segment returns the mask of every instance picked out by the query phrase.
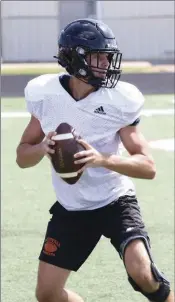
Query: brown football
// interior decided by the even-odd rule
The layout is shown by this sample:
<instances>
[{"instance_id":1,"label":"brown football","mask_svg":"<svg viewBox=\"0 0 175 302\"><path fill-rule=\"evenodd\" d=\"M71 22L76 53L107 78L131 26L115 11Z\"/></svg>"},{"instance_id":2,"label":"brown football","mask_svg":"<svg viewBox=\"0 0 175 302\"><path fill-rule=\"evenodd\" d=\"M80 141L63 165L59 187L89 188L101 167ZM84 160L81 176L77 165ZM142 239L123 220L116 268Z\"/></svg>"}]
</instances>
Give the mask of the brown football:
<instances>
[{"instance_id":1,"label":"brown football","mask_svg":"<svg viewBox=\"0 0 175 302\"><path fill-rule=\"evenodd\" d=\"M82 164L78 165L73 162L75 161L74 154L85 149L82 145L77 142L76 138L81 138L76 136L75 131L73 127L66 123L61 123L57 128L55 131L58 134L51 138L55 141L55 145L51 147L55 150L55 154L51 154L51 161L54 168L61 178L69 184L74 184L78 181L82 174L83 173L77 173L78 170L83 167L84 164Z\"/></svg>"}]
</instances>

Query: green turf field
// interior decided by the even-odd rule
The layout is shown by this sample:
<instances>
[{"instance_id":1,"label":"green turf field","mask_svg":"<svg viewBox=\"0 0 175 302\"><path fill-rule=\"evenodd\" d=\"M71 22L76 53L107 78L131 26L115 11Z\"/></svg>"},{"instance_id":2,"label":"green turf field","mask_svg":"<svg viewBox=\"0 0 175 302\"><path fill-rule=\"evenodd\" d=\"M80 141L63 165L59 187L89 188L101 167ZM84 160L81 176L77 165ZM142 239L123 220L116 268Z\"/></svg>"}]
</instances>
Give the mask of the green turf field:
<instances>
[{"instance_id":1,"label":"green turf field","mask_svg":"<svg viewBox=\"0 0 175 302\"><path fill-rule=\"evenodd\" d=\"M48 160L44 159L37 167L21 170L15 163L15 150L28 118L2 118L1 126L2 140L1 150L2 176L2 248L1 252L2 266L2 302L28 302L35 301L34 294L38 262L37 258L41 248L49 215L48 209L55 200L50 179L50 171ZM173 153L162 150L152 150L157 166L157 177L153 180L134 180L137 187L137 192L143 216L152 241L152 250L158 267L167 274L173 284L174 277L174 158ZM102 239L87 261L77 274L73 273L68 282L69 288L78 292L86 302L141 302L147 301L141 295L133 291L127 280L123 265L119 257L107 239ZM143 117L141 125L143 132L148 140L154 140L174 137L174 122L173 115L163 116ZM152 96L146 97L145 109L173 109L172 95L163 96ZM11 111L25 111L25 104L23 99L2 99L1 106L2 112Z\"/></svg>"}]
</instances>

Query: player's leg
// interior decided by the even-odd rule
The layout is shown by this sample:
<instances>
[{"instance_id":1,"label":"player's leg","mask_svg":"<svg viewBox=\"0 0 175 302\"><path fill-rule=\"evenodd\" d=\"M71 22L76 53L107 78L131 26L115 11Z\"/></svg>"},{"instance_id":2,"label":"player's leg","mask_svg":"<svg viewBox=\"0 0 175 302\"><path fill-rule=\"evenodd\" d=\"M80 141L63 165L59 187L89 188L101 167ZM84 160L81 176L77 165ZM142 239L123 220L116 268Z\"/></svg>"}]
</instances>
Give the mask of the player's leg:
<instances>
[{"instance_id":1,"label":"player's leg","mask_svg":"<svg viewBox=\"0 0 175 302\"><path fill-rule=\"evenodd\" d=\"M92 212L93 211L86 211L80 212L68 211L61 206L57 201L50 210L52 217L48 224L48 227L39 260L40 259L38 275L38 281L36 291L36 296L39 302L82 302L83 300L76 294L64 288L71 271L77 271L85 261L96 245L99 240L101 235L98 229L93 226L96 224L96 219Z\"/></svg>"},{"instance_id":2,"label":"player's leg","mask_svg":"<svg viewBox=\"0 0 175 302\"><path fill-rule=\"evenodd\" d=\"M68 278L71 272L71 271L62 268L40 261L38 271L38 277L36 291L36 295L37 301L42 302L83 302L83 299L75 293L65 289L65 285Z\"/></svg>"},{"instance_id":3,"label":"player's leg","mask_svg":"<svg viewBox=\"0 0 175 302\"><path fill-rule=\"evenodd\" d=\"M145 240L135 239L129 242L125 248L125 251L123 257L124 262L130 283L136 291L142 292L150 301L158 301L174 302L174 297L173 292L170 292L170 286L168 281L158 270L154 263L150 254L150 249L145 236Z\"/></svg>"},{"instance_id":4,"label":"player's leg","mask_svg":"<svg viewBox=\"0 0 175 302\"><path fill-rule=\"evenodd\" d=\"M125 266L128 274L128 279L133 288L137 291L143 294L149 301L160 302L166 302L170 295L170 284L166 277L158 270L154 262L151 254L150 245L150 241L143 222L139 206L136 197L129 197L121 199L118 205L119 205L121 221L120 228L120 254L124 261Z\"/></svg>"},{"instance_id":5,"label":"player's leg","mask_svg":"<svg viewBox=\"0 0 175 302\"><path fill-rule=\"evenodd\" d=\"M170 295L170 286L168 281L165 277L156 267L153 261L150 250L149 239L143 223L137 200L134 196L123 196L112 206L108 210L108 217L109 224L104 235L110 238L112 243L119 253L124 262L128 275L128 279L134 289L140 292L144 295L151 301L157 302L174 301L170 297L172 293ZM166 300L167 298L171 300Z\"/></svg>"}]
</instances>

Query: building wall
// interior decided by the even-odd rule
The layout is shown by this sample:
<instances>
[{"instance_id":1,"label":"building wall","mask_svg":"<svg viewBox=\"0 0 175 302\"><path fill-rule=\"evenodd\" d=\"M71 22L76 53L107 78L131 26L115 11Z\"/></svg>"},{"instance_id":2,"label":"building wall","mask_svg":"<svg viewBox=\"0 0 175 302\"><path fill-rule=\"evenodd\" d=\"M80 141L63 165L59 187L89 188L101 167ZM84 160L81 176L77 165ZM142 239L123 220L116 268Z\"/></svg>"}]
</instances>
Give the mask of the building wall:
<instances>
[{"instance_id":1,"label":"building wall","mask_svg":"<svg viewBox=\"0 0 175 302\"><path fill-rule=\"evenodd\" d=\"M120 48L123 53L124 59L144 60L145 59L173 59L174 53L174 1L98 1L100 16L104 22L105 22L111 27L114 32Z\"/></svg>"},{"instance_id":2,"label":"building wall","mask_svg":"<svg viewBox=\"0 0 175 302\"><path fill-rule=\"evenodd\" d=\"M58 8L57 10L58 5L57 1L27 1L21 0L23 1L3 1L2 4L2 17L29 17L39 16L43 17L44 15L47 16L57 16L58 14Z\"/></svg>"},{"instance_id":3,"label":"building wall","mask_svg":"<svg viewBox=\"0 0 175 302\"><path fill-rule=\"evenodd\" d=\"M76 19L86 17L88 7L86 1L28 1L22 0L24 1L10 1L2 2L2 56L4 62L17 61L27 61L31 62L40 61L53 61L53 55L55 55L57 51L57 42L60 31L66 24Z\"/></svg>"},{"instance_id":4,"label":"building wall","mask_svg":"<svg viewBox=\"0 0 175 302\"><path fill-rule=\"evenodd\" d=\"M73 0L73 4L69 1L64 0L59 2L59 17L60 29L64 28L67 24L77 19L82 18L86 18L87 14L86 5L85 1L81 1L77 0L78 1Z\"/></svg>"},{"instance_id":5,"label":"building wall","mask_svg":"<svg viewBox=\"0 0 175 302\"><path fill-rule=\"evenodd\" d=\"M104 17L111 18L115 18L120 19L124 17L140 17L138 18L146 17L150 17L163 16L170 15L172 16L174 9L174 1L100 1L102 6L103 14Z\"/></svg>"},{"instance_id":6,"label":"building wall","mask_svg":"<svg viewBox=\"0 0 175 302\"><path fill-rule=\"evenodd\" d=\"M58 2L54 1L9 1L5 2L2 2L2 53L3 61L43 61L52 60L53 55L56 53L57 45L57 39L59 31L58 4Z\"/></svg>"},{"instance_id":7,"label":"building wall","mask_svg":"<svg viewBox=\"0 0 175 302\"><path fill-rule=\"evenodd\" d=\"M95 12L93 4L93 0L75 1L26 1L3 1L1 5L2 9L2 17L1 21L2 27L2 53L3 61L7 62L16 61L53 61L53 56L57 50L57 40L61 29L69 22L75 19L91 16L95 16ZM169 59L173 58L174 52L174 1L96 1L96 10L97 18L101 19L111 27L115 34L125 60L165 59Z\"/></svg>"}]
</instances>

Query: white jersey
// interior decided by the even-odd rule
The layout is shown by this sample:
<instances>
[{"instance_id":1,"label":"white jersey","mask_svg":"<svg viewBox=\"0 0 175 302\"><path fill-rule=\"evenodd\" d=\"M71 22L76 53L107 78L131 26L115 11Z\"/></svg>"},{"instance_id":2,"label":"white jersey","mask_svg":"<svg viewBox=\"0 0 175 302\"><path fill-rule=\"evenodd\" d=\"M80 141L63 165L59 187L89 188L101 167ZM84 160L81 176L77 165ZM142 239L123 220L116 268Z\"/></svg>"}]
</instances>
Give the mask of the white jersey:
<instances>
[{"instance_id":1,"label":"white jersey","mask_svg":"<svg viewBox=\"0 0 175 302\"><path fill-rule=\"evenodd\" d=\"M25 97L27 104L28 111L39 120L43 131L46 136L50 131L54 131L60 123L67 123L74 127L77 133L85 140L100 152L119 155L121 150L120 146L121 142L118 132L121 128L131 124L140 116L140 112L144 102L143 94L134 86L128 83L119 81L116 87L112 89L102 88L92 93L80 101L75 101L68 92L64 89L60 83L59 78L62 74L46 74L33 79L28 83L25 89ZM90 210L102 207L110 203L121 196L130 193L135 195L135 189L133 183L130 178L102 167L96 168L87 168L83 173L78 182L74 185L70 185L63 181L51 165L52 173L52 181L57 200L68 210Z\"/></svg>"}]
</instances>

